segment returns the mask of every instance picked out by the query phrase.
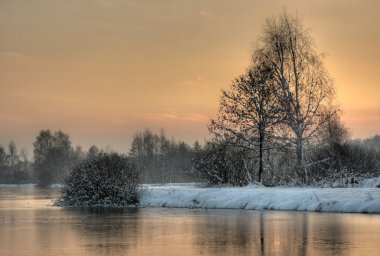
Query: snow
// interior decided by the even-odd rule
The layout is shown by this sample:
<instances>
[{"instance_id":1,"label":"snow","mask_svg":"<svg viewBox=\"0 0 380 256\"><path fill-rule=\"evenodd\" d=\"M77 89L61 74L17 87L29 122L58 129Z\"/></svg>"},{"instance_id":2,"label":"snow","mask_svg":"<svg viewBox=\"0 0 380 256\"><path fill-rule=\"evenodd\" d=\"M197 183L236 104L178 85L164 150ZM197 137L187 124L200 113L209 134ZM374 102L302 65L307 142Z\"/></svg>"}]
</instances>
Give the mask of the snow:
<instances>
[{"instance_id":1,"label":"snow","mask_svg":"<svg viewBox=\"0 0 380 256\"><path fill-rule=\"evenodd\" d=\"M0 184L0 188L32 188L38 186L38 185L33 183L29 183L27 184ZM52 184L48 186L50 187L48 188L56 189L61 188L64 186L61 184Z\"/></svg>"},{"instance_id":2,"label":"snow","mask_svg":"<svg viewBox=\"0 0 380 256\"><path fill-rule=\"evenodd\" d=\"M0 184L0 188L31 188L36 186L36 184Z\"/></svg>"},{"instance_id":3,"label":"snow","mask_svg":"<svg viewBox=\"0 0 380 256\"><path fill-rule=\"evenodd\" d=\"M180 208L203 208L207 209L214 208L232 209L281 210L311 211L322 212L368 213L380 213L380 188L320 188L280 187L270 188L254 186L241 187L217 187L207 188L194 185L175 185L171 184L162 186L145 186L145 192L140 202L140 207L157 207Z\"/></svg>"},{"instance_id":4,"label":"snow","mask_svg":"<svg viewBox=\"0 0 380 256\"><path fill-rule=\"evenodd\" d=\"M359 182L359 187L368 188L380 188L380 177L376 177L378 178L367 179L363 180L364 181Z\"/></svg>"}]
</instances>

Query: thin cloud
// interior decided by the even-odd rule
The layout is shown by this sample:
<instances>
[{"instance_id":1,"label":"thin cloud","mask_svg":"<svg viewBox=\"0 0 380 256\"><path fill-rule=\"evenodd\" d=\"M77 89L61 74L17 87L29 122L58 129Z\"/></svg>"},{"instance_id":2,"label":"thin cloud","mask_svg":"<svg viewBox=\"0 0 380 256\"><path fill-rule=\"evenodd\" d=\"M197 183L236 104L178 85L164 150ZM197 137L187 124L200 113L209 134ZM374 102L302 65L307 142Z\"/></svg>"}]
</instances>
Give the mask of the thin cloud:
<instances>
[{"instance_id":1,"label":"thin cloud","mask_svg":"<svg viewBox=\"0 0 380 256\"><path fill-rule=\"evenodd\" d=\"M207 122L208 118L208 117L204 115L191 113L189 114L184 114L164 113L150 113L146 115L145 114L145 119L157 121L171 121L184 122L203 123Z\"/></svg>"},{"instance_id":2,"label":"thin cloud","mask_svg":"<svg viewBox=\"0 0 380 256\"><path fill-rule=\"evenodd\" d=\"M24 57L27 56L23 54L18 52L8 51L0 51L0 55L6 57Z\"/></svg>"},{"instance_id":3,"label":"thin cloud","mask_svg":"<svg viewBox=\"0 0 380 256\"><path fill-rule=\"evenodd\" d=\"M185 80L180 82L179 84L182 86L186 87L190 87L199 86L203 80L203 76L200 75L198 76L194 79Z\"/></svg>"},{"instance_id":4,"label":"thin cloud","mask_svg":"<svg viewBox=\"0 0 380 256\"><path fill-rule=\"evenodd\" d=\"M216 16L212 13L208 11L204 10L200 10L199 14L203 17L211 19L214 19L215 17Z\"/></svg>"}]
</instances>

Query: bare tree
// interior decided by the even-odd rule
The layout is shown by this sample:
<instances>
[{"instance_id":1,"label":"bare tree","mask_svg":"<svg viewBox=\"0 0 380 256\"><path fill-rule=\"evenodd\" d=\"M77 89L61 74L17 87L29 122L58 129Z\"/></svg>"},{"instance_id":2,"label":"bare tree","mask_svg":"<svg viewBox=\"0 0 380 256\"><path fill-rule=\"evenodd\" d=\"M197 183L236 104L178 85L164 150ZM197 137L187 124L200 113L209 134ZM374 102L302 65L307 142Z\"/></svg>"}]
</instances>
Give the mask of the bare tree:
<instances>
[{"instance_id":1,"label":"bare tree","mask_svg":"<svg viewBox=\"0 0 380 256\"><path fill-rule=\"evenodd\" d=\"M270 64L273 74L274 83L276 88L274 91L282 110L286 117L285 122L286 126L293 132L292 141L295 145L297 158L297 165L299 168L299 175L306 180L308 175L305 155L306 151L305 146L310 143L320 128L327 120L322 113L326 104L334 94L333 82L324 67L322 55L317 53L311 38L307 30L303 28L301 21L296 15L291 15L285 10L281 15L267 20L265 25L264 34L261 40L261 45L255 53L255 56L265 62Z\"/></svg>"},{"instance_id":2,"label":"bare tree","mask_svg":"<svg viewBox=\"0 0 380 256\"><path fill-rule=\"evenodd\" d=\"M6 153L4 147L0 145L0 167L6 166L7 164L7 160Z\"/></svg>"},{"instance_id":3,"label":"bare tree","mask_svg":"<svg viewBox=\"0 0 380 256\"><path fill-rule=\"evenodd\" d=\"M100 154L101 151L99 149L96 145L93 145L88 149L87 158L92 159L96 157Z\"/></svg>"},{"instance_id":4,"label":"bare tree","mask_svg":"<svg viewBox=\"0 0 380 256\"><path fill-rule=\"evenodd\" d=\"M28 159L29 155L28 152L26 148L22 148L19 155L20 159L21 159L20 163L22 167L23 171L24 172L26 173L28 177L32 177L30 165L29 158Z\"/></svg>"},{"instance_id":5,"label":"bare tree","mask_svg":"<svg viewBox=\"0 0 380 256\"><path fill-rule=\"evenodd\" d=\"M223 90L220 102L220 108L216 119L211 120L209 130L223 141L228 141L236 146L245 148L259 153L255 155L259 160L259 164L258 181L261 182L263 170L264 170L263 157L264 152L267 148L267 142L272 139L272 132L274 127L280 120L281 116L276 99L272 91L273 89L272 79L273 73L271 67L260 61L256 61L246 74L241 76L233 82L229 90Z\"/></svg>"},{"instance_id":6,"label":"bare tree","mask_svg":"<svg viewBox=\"0 0 380 256\"><path fill-rule=\"evenodd\" d=\"M42 130L36 138L35 142L33 143L34 163L34 167L36 171L37 176L41 185L45 186L54 182L61 182L70 169L72 165L73 155L73 150L70 139L68 134L66 134L59 130L53 133L49 130Z\"/></svg>"},{"instance_id":7,"label":"bare tree","mask_svg":"<svg viewBox=\"0 0 380 256\"><path fill-rule=\"evenodd\" d=\"M7 163L7 157L6 152L3 146L0 145L0 179L1 181L5 178L4 177L6 171Z\"/></svg>"},{"instance_id":8,"label":"bare tree","mask_svg":"<svg viewBox=\"0 0 380 256\"><path fill-rule=\"evenodd\" d=\"M10 167L13 168L17 165L19 161L19 157L17 152L17 148L15 142L12 140L8 145L8 162Z\"/></svg>"}]
</instances>

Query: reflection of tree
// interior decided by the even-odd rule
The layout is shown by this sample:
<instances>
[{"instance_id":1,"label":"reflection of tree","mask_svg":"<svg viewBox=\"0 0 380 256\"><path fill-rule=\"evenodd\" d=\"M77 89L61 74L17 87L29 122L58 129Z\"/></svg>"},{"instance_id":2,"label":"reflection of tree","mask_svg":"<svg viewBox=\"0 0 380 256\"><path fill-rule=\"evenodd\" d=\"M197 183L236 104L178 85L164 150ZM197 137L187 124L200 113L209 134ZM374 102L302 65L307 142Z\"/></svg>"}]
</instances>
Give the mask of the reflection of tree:
<instances>
[{"instance_id":1,"label":"reflection of tree","mask_svg":"<svg viewBox=\"0 0 380 256\"><path fill-rule=\"evenodd\" d=\"M304 256L308 255L307 254L308 236L308 215L306 214L302 214L302 238L300 246L300 250L299 255Z\"/></svg>"},{"instance_id":2,"label":"reflection of tree","mask_svg":"<svg viewBox=\"0 0 380 256\"><path fill-rule=\"evenodd\" d=\"M327 252L332 252L332 255L342 255L342 234L341 225L336 220L329 220L324 223L320 215L314 220L311 216L316 213L298 212L247 211L225 210L208 210L195 226L194 235L196 239L194 243L198 246L197 251L210 255L290 255L318 255L323 251L322 255ZM314 240L318 242L317 247L313 244ZM318 237L325 232L325 237Z\"/></svg>"},{"instance_id":3,"label":"reflection of tree","mask_svg":"<svg viewBox=\"0 0 380 256\"><path fill-rule=\"evenodd\" d=\"M326 251L331 255L347 255L350 247L347 244L346 240L344 236L344 223L340 223L343 218L340 214L324 214L322 219L321 214L315 214L318 220L314 221L313 230L313 243L314 251L320 252L320 255L326 255Z\"/></svg>"},{"instance_id":4,"label":"reflection of tree","mask_svg":"<svg viewBox=\"0 0 380 256\"><path fill-rule=\"evenodd\" d=\"M263 256L265 255L265 232L264 219L264 215L263 211L260 211L260 255Z\"/></svg>"},{"instance_id":5,"label":"reflection of tree","mask_svg":"<svg viewBox=\"0 0 380 256\"><path fill-rule=\"evenodd\" d=\"M78 236L85 236L86 241L85 248L87 250L92 254L109 254L116 255L125 254L127 249L136 245L136 235L140 227L140 220L138 210L137 208L130 209L124 208L97 208L74 209L65 210L70 223L78 234Z\"/></svg>"},{"instance_id":6,"label":"reflection of tree","mask_svg":"<svg viewBox=\"0 0 380 256\"><path fill-rule=\"evenodd\" d=\"M337 214L323 214L295 212L220 210L156 209L81 209L40 208L33 211L3 211L9 223L5 222L4 230L9 230L10 225L16 228L17 235L11 236L12 246L23 245L12 255L24 255L31 251L38 249L44 250L46 255L58 254L73 255L196 255L200 254L209 255L309 255L317 256L334 255L348 255L353 246L358 244L363 233L357 233L345 236L346 226L350 231L352 220ZM3 231L4 236L4 240L8 233Z\"/></svg>"},{"instance_id":7,"label":"reflection of tree","mask_svg":"<svg viewBox=\"0 0 380 256\"><path fill-rule=\"evenodd\" d=\"M307 216L305 213L285 212L277 212L261 211L258 225L259 234L257 237L259 248L257 255L306 255L308 239L307 226Z\"/></svg>"},{"instance_id":8,"label":"reflection of tree","mask_svg":"<svg viewBox=\"0 0 380 256\"><path fill-rule=\"evenodd\" d=\"M231 210L209 210L200 221L200 223L196 225L196 241L194 242L199 248L197 250L207 255L248 255L252 254L252 244L255 240L252 228L258 217L256 212L250 212ZM256 213L253 216L252 213Z\"/></svg>"}]
</instances>

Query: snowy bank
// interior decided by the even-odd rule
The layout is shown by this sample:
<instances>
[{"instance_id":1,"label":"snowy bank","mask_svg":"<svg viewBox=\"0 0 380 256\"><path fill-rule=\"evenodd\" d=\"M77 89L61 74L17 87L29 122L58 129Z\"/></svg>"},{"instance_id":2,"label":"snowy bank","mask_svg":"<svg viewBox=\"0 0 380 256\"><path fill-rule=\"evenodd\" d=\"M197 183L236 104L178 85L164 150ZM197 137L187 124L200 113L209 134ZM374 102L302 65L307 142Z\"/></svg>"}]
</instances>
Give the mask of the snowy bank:
<instances>
[{"instance_id":1,"label":"snowy bank","mask_svg":"<svg viewBox=\"0 0 380 256\"><path fill-rule=\"evenodd\" d=\"M181 208L221 208L226 209L289 210L305 211L330 212L363 213L380 213L380 188L290 188L280 187L270 188L253 186L241 187L204 188L193 185L166 185L164 186L145 186L146 191L140 201L140 207L158 207Z\"/></svg>"},{"instance_id":2,"label":"snowy bank","mask_svg":"<svg viewBox=\"0 0 380 256\"><path fill-rule=\"evenodd\" d=\"M0 188L32 188L36 186L36 184L0 184Z\"/></svg>"},{"instance_id":3,"label":"snowy bank","mask_svg":"<svg viewBox=\"0 0 380 256\"><path fill-rule=\"evenodd\" d=\"M26 184L0 184L0 188L19 188L26 189L33 188L38 186L38 184L30 183ZM49 185L48 188L57 189L61 188L64 186L61 184L51 184L53 185Z\"/></svg>"}]
</instances>

